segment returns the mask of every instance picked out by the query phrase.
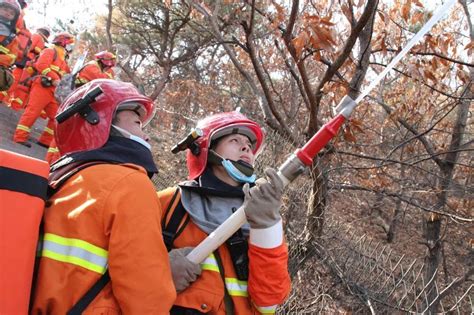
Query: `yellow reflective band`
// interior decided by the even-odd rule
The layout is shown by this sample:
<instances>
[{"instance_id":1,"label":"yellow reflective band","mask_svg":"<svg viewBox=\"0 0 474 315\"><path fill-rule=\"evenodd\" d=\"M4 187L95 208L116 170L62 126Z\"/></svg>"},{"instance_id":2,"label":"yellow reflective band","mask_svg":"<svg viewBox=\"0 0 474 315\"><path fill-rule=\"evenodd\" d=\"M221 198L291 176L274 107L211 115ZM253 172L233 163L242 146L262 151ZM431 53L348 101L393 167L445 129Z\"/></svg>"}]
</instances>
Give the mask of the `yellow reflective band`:
<instances>
[{"instance_id":1,"label":"yellow reflective band","mask_svg":"<svg viewBox=\"0 0 474 315\"><path fill-rule=\"evenodd\" d=\"M274 305L272 306L264 307L260 307L256 306L257 309L260 313L265 314L275 314L276 310L276 309L278 305Z\"/></svg>"},{"instance_id":2,"label":"yellow reflective band","mask_svg":"<svg viewBox=\"0 0 474 315\"><path fill-rule=\"evenodd\" d=\"M46 75L53 70L50 69L52 68L48 68L44 69L41 73L42 75Z\"/></svg>"},{"instance_id":3,"label":"yellow reflective band","mask_svg":"<svg viewBox=\"0 0 474 315\"><path fill-rule=\"evenodd\" d=\"M106 73L108 77L112 79L113 77L112 73Z\"/></svg>"},{"instance_id":4,"label":"yellow reflective band","mask_svg":"<svg viewBox=\"0 0 474 315\"><path fill-rule=\"evenodd\" d=\"M2 45L0 45L0 52L5 54L9 54L10 52L10 50Z\"/></svg>"},{"instance_id":5,"label":"yellow reflective band","mask_svg":"<svg viewBox=\"0 0 474 315\"><path fill-rule=\"evenodd\" d=\"M108 251L101 248L85 241L78 239L61 237L61 236L49 233L45 233L43 239L44 240L48 240L56 243L62 245L68 246L72 246L84 249L96 255L106 258L108 257Z\"/></svg>"},{"instance_id":6,"label":"yellow reflective band","mask_svg":"<svg viewBox=\"0 0 474 315\"><path fill-rule=\"evenodd\" d=\"M8 92L7 91L3 91L0 93L4 96L8 96Z\"/></svg>"},{"instance_id":7,"label":"yellow reflective band","mask_svg":"<svg viewBox=\"0 0 474 315\"><path fill-rule=\"evenodd\" d=\"M23 104L23 100L20 98L18 97L12 100L13 101L14 101L22 105Z\"/></svg>"},{"instance_id":8,"label":"yellow reflective band","mask_svg":"<svg viewBox=\"0 0 474 315\"><path fill-rule=\"evenodd\" d=\"M50 147L47 152L50 153L59 153L59 149L56 147Z\"/></svg>"},{"instance_id":9,"label":"yellow reflective band","mask_svg":"<svg viewBox=\"0 0 474 315\"><path fill-rule=\"evenodd\" d=\"M82 79L84 78L77 77L75 81L76 84L84 84L88 82L90 82L86 79Z\"/></svg>"},{"instance_id":10,"label":"yellow reflective band","mask_svg":"<svg viewBox=\"0 0 474 315\"><path fill-rule=\"evenodd\" d=\"M225 278L225 284L229 295L233 296L248 297L247 286L247 281L241 281L235 278Z\"/></svg>"},{"instance_id":11,"label":"yellow reflective band","mask_svg":"<svg viewBox=\"0 0 474 315\"><path fill-rule=\"evenodd\" d=\"M30 132L32 130L28 127L23 125L18 125L16 129L21 130L26 132Z\"/></svg>"},{"instance_id":12,"label":"yellow reflective band","mask_svg":"<svg viewBox=\"0 0 474 315\"><path fill-rule=\"evenodd\" d=\"M102 274L107 270L108 262L107 258L108 256L108 251L82 240L70 238L65 238L54 234L46 233L44 236L42 243L41 256L55 260L76 265L95 272Z\"/></svg>"},{"instance_id":13,"label":"yellow reflective band","mask_svg":"<svg viewBox=\"0 0 474 315\"><path fill-rule=\"evenodd\" d=\"M42 50L40 47L35 47L34 50L38 55Z\"/></svg>"},{"instance_id":14,"label":"yellow reflective band","mask_svg":"<svg viewBox=\"0 0 474 315\"><path fill-rule=\"evenodd\" d=\"M59 66L53 65L49 66L52 67L50 68L57 72L59 72L61 70Z\"/></svg>"},{"instance_id":15,"label":"yellow reflective band","mask_svg":"<svg viewBox=\"0 0 474 315\"><path fill-rule=\"evenodd\" d=\"M54 135L54 131L52 129L45 127L44 129L44 133L45 132L51 135Z\"/></svg>"},{"instance_id":16,"label":"yellow reflective band","mask_svg":"<svg viewBox=\"0 0 474 315\"><path fill-rule=\"evenodd\" d=\"M206 258L201 264L201 268L204 270L219 272L219 268L216 260L214 254L212 254Z\"/></svg>"},{"instance_id":17,"label":"yellow reflective band","mask_svg":"<svg viewBox=\"0 0 474 315\"><path fill-rule=\"evenodd\" d=\"M98 266L83 259L77 257L59 254L45 249L43 249L41 255L42 257L46 257L54 260L73 264L84 268L101 274L104 274L108 267L104 267Z\"/></svg>"}]
</instances>

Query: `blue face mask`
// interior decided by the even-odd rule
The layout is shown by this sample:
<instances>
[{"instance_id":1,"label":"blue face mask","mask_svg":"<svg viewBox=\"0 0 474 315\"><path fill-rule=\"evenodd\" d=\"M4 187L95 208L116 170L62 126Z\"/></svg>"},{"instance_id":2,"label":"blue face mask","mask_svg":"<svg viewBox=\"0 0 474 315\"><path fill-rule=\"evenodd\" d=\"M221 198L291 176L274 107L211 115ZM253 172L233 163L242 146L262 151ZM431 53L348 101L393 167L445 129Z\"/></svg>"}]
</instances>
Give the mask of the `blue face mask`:
<instances>
[{"instance_id":1,"label":"blue face mask","mask_svg":"<svg viewBox=\"0 0 474 315\"><path fill-rule=\"evenodd\" d=\"M237 182L242 183L254 183L256 179L256 175L254 174L250 176L246 176L233 165L231 161L224 159L222 159L222 164L225 169L231 178Z\"/></svg>"},{"instance_id":2,"label":"blue face mask","mask_svg":"<svg viewBox=\"0 0 474 315\"><path fill-rule=\"evenodd\" d=\"M148 142L141 138L132 134L126 130L122 128L112 125L112 127L113 127L119 131L119 132L124 133L129 136L128 137L128 138L134 141L139 143L144 146L149 150L151 151L151 146Z\"/></svg>"}]
</instances>

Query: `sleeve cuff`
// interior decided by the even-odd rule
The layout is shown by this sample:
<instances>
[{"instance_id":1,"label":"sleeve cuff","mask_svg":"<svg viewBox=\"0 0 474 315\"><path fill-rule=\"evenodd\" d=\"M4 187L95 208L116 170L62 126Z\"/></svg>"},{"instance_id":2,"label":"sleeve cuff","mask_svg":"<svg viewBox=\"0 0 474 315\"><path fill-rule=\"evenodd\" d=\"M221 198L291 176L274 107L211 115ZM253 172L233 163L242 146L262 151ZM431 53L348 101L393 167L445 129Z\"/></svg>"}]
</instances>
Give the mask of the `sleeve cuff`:
<instances>
[{"instance_id":1,"label":"sleeve cuff","mask_svg":"<svg viewBox=\"0 0 474 315\"><path fill-rule=\"evenodd\" d=\"M257 246L261 248L275 248L279 246L283 243L283 237L282 220L280 219L276 224L268 228L262 229L250 229L250 233L249 240L251 244Z\"/></svg>"}]
</instances>

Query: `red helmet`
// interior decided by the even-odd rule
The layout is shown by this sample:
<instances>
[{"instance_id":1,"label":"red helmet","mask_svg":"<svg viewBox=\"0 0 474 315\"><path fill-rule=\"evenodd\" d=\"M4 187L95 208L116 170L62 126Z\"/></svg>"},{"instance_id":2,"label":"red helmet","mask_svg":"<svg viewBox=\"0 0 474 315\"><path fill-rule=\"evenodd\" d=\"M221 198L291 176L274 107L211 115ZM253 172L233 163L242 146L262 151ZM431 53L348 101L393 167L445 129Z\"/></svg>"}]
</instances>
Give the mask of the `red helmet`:
<instances>
[{"instance_id":1,"label":"red helmet","mask_svg":"<svg viewBox=\"0 0 474 315\"><path fill-rule=\"evenodd\" d=\"M108 67L112 67L115 66L116 62L116 57L113 53L106 51L102 51L98 53L97 53L94 55L95 59L99 61L104 65Z\"/></svg>"},{"instance_id":2,"label":"red helmet","mask_svg":"<svg viewBox=\"0 0 474 315\"><path fill-rule=\"evenodd\" d=\"M118 110L132 110L137 111L143 124L149 123L154 114L154 104L151 99L143 95L130 83L123 82L109 79L95 79L77 89L61 104L58 110L58 115L66 110L77 101L86 96L89 92L98 87L103 91L89 106L99 115L99 122L96 124L91 124L79 114L75 114L63 122L56 125L55 139L59 150L62 155L78 151L91 150L102 147L107 141L109 137L112 121L115 115Z\"/></svg>"},{"instance_id":3,"label":"red helmet","mask_svg":"<svg viewBox=\"0 0 474 315\"><path fill-rule=\"evenodd\" d=\"M75 42L74 36L68 33L64 32L56 35L52 41L52 43L63 47L65 48L68 45L73 45Z\"/></svg>"},{"instance_id":4,"label":"red helmet","mask_svg":"<svg viewBox=\"0 0 474 315\"><path fill-rule=\"evenodd\" d=\"M252 143L252 150L254 154L258 153L264 141L264 134L260 126L255 122L249 119L242 114L234 111L235 112L229 112L221 113L209 116L198 122L196 127L202 130L203 135L195 141L201 149L198 155L194 155L191 150L187 150L187 166L189 174L188 179L195 179L203 173L207 164L209 147L212 141L229 134L236 133L243 134L249 137Z\"/></svg>"},{"instance_id":5,"label":"red helmet","mask_svg":"<svg viewBox=\"0 0 474 315\"><path fill-rule=\"evenodd\" d=\"M5 23L6 22L8 23L8 27L14 30L16 26L17 21L20 15L21 10L20 6L16 0L0 0L0 7L3 7L11 10L12 14L12 17L3 16L1 20Z\"/></svg>"}]
</instances>

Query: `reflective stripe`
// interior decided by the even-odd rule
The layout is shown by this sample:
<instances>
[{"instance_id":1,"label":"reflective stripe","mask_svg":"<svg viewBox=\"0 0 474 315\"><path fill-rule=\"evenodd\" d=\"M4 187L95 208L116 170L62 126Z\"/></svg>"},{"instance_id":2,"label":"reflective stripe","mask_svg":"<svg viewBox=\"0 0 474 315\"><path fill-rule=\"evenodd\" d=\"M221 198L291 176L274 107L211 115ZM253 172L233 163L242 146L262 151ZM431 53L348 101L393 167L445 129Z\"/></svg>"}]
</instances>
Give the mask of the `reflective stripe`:
<instances>
[{"instance_id":1,"label":"reflective stripe","mask_svg":"<svg viewBox=\"0 0 474 315\"><path fill-rule=\"evenodd\" d=\"M112 73L106 73L109 78L112 79L113 79L113 77Z\"/></svg>"},{"instance_id":2,"label":"reflective stripe","mask_svg":"<svg viewBox=\"0 0 474 315\"><path fill-rule=\"evenodd\" d=\"M257 309L260 313L265 314L275 314L276 310L276 309L278 305L272 305L274 306L260 307L256 306Z\"/></svg>"},{"instance_id":3,"label":"reflective stripe","mask_svg":"<svg viewBox=\"0 0 474 315\"><path fill-rule=\"evenodd\" d=\"M0 45L0 52L5 54L9 54L10 52L10 50L2 45Z\"/></svg>"},{"instance_id":4,"label":"reflective stripe","mask_svg":"<svg viewBox=\"0 0 474 315\"><path fill-rule=\"evenodd\" d=\"M50 65L50 68L56 72L62 77L65 73L66 75L66 72L62 70L59 66L54 65Z\"/></svg>"},{"instance_id":5,"label":"reflective stripe","mask_svg":"<svg viewBox=\"0 0 474 315\"><path fill-rule=\"evenodd\" d=\"M105 273L108 263L108 251L82 240L71 238L65 238L54 234L46 233L44 236L42 245L41 256L55 260L76 265L101 274Z\"/></svg>"},{"instance_id":6,"label":"reflective stripe","mask_svg":"<svg viewBox=\"0 0 474 315\"><path fill-rule=\"evenodd\" d=\"M219 268L215 257L214 254L210 253L212 254L204 260L201 264L202 269L216 272L219 272Z\"/></svg>"},{"instance_id":7,"label":"reflective stripe","mask_svg":"<svg viewBox=\"0 0 474 315\"><path fill-rule=\"evenodd\" d=\"M77 77L75 81L76 84L87 84L85 83L90 82L86 79L82 79L84 78Z\"/></svg>"},{"instance_id":8,"label":"reflective stripe","mask_svg":"<svg viewBox=\"0 0 474 315\"><path fill-rule=\"evenodd\" d=\"M0 93L4 96L8 96L8 92L7 91L3 91Z\"/></svg>"},{"instance_id":9,"label":"reflective stripe","mask_svg":"<svg viewBox=\"0 0 474 315\"><path fill-rule=\"evenodd\" d=\"M247 281L241 281L235 278L225 278L225 284L229 295L234 296L248 297L247 286Z\"/></svg>"},{"instance_id":10,"label":"reflective stripe","mask_svg":"<svg viewBox=\"0 0 474 315\"><path fill-rule=\"evenodd\" d=\"M21 130L26 132L30 132L31 130L30 128L24 125L17 125L17 128L15 129Z\"/></svg>"},{"instance_id":11,"label":"reflective stripe","mask_svg":"<svg viewBox=\"0 0 474 315\"><path fill-rule=\"evenodd\" d=\"M42 75L46 75L53 70L50 68L45 68L41 73Z\"/></svg>"},{"instance_id":12,"label":"reflective stripe","mask_svg":"<svg viewBox=\"0 0 474 315\"><path fill-rule=\"evenodd\" d=\"M43 50L39 47L35 47L34 50L37 54L41 54L39 53Z\"/></svg>"},{"instance_id":13,"label":"reflective stripe","mask_svg":"<svg viewBox=\"0 0 474 315\"><path fill-rule=\"evenodd\" d=\"M18 97L14 99L13 98L12 103L14 101L22 105L23 105L23 100L20 98Z\"/></svg>"},{"instance_id":14,"label":"reflective stripe","mask_svg":"<svg viewBox=\"0 0 474 315\"><path fill-rule=\"evenodd\" d=\"M50 153L59 153L59 151L57 147L49 147L47 152Z\"/></svg>"},{"instance_id":15,"label":"reflective stripe","mask_svg":"<svg viewBox=\"0 0 474 315\"><path fill-rule=\"evenodd\" d=\"M44 132L45 132L51 135L54 135L54 133L53 129L52 129L46 127L44 128Z\"/></svg>"}]
</instances>

